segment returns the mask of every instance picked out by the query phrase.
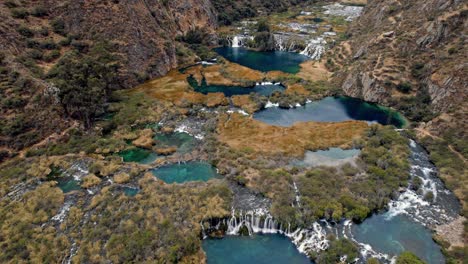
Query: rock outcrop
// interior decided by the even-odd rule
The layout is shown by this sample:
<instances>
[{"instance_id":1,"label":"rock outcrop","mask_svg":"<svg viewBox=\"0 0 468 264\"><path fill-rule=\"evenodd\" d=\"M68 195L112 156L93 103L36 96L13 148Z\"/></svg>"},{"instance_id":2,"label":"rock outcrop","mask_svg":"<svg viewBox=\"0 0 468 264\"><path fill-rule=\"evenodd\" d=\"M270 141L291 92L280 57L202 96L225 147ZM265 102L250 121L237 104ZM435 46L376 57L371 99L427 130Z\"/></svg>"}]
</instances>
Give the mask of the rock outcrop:
<instances>
[{"instance_id":1,"label":"rock outcrop","mask_svg":"<svg viewBox=\"0 0 468 264\"><path fill-rule=\"evenodd\" d=\"M400 98L415 96L419 91L424 90L429 94L431 101L431 108L436 112L445 112L455 107L466 100L468 84L467 66L466 39L468 24L468 8L465 1L455 0L387 0L383 1L369 1L361 17L353 23L348 32L350 39L345 43L351 46L352 54L346 60L344 69L336 75L335 79L347 95L362 98L366 100L394 106ZM410 90L402 92L399 88L403 85Z\"/></svg>"}]
</instances>

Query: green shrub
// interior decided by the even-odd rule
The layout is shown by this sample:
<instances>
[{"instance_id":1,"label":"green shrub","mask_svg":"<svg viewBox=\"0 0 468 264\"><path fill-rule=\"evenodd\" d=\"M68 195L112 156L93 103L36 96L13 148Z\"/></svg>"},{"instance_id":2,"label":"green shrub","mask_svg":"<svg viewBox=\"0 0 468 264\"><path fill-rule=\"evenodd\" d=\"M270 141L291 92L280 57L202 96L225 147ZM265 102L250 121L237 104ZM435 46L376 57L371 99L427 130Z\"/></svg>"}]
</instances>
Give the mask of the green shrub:
<instances>
[{"instance_id":1,"label":"green shrub","mask_svg":"<svg viewBox=\"0 0 468 264\"><path fill-rule=\"evenodd\" d=\"M37 60L41 60L43 57L43 52L39 50L35 49L32 50L27 53L30 58Z\"/></svg>"},{"instance_id":2,"label":"green shrub","mask_svg":"<svg viewBox=\"0 0 468 264\"><path fill-rule=\"evenodd\" d=\"M32 15L36 17L43 17L48 15L48 12L46 8L42 6L37 6L39 7L35 7L31 13L31 15Z\"/></svg>"},{"instance_id":3,"label":"green shrub","mask_svg":"<svg viewBox=\"0 0 468 264\"><path fill-rule=\"evenodd\" d=\"M451 54L455 54L457 51L457 49L453 47L450 47L448 50L448 54L453 55Z\"/></svg>"},{"instance_id":4,"label":"green shrub","mask_svg":"<svg viewBox=\"0 0 468 264\"><path fill-rule=\"evenodd\" d=\"M410 83L406 82L402 82L404 83L401 83L396 86L397 90L403 93L408 93L410 92L412 87Z\"/></svg>"},{"instance_id":5,"label":"green shrub","mask_svg":"<svg viewBox=\"0 0 468 264\"><path fill-rule=\"evenodd\" d=\"M38 48L40 47L40 43L36 40L32 39L27 39L26 42L26 46L29 48Z\"/></svg>"},{"instance_id":6,"label":"green shrub","mask_svg":"<svg viewBox=\"0 0 468 264\"><path fill-rule=\"evenodd\" d=\"M71 43L71 46L81 53L85 52L89 46L86 42L82 41L73 40Z\"/></svg>"},{"instance_id":7,"label":"green shrub","mask_svg":"<svg viewBox=\"0 0 468 264\"><path fill-rule=\"evenodd\" d=\"M29 15L29 13L27 9L23 8L15 8L11 10L12 17L15 18L20 19L24 19L28 17Z\"/></svg>"},{"instance_id":8,"label":"green shrub","mask_svg":"<svg viewBox=\"0 0 468 264\"><path fill-rule=\"evenodd\" d=\"M4 2L4 5L8 8L14 8L19 7L19 4L14 0L8 0Z\"/></svg>"},{"instance_id":9,"label":"green shrub","mask_svg":"<svg viewBox=\"0 0 468 264\"><path fill-rule=\"evenodd\" d=\"M47 40L40 43L40 48L42 49L53 50L58 48L57 44L52 40Z\"/></svg>"},{"instance_id":10,"label":"green shrub","mask_svg":"<svg viewBox=\"0 0 468 264\"><path fill-rule=\"evenodd\" d=\"M30 29L24 26L20 26L17 30L17 32L21 35L25 37L30 38L34 36L34 32Z\"/></svg>"},{"instance_id":11,"label":"green shrub","mask_svg":"<svg viewBox=\"0 0 468 264\"><path fill-rule=\"evenodd\" d=\"M347 262L351 262L359 256L359 252L358 248L354 243L347 239L338 239L340 240L335 240L331 242L329 247L327 250L320 254L317 260L317 263L320 264L341 263L340 258L346 255Z\"/></svg>"},{"instance_id":12,"label":"green shrub","mask_svg":"<svg viewBox=\"0 0 468 264\"><path fill-rule=\"evenodd\" d=\"M412 253L408 251L405 251L398 257L396 263L399 264L424 264L424 262L415 255Z\"/></svg>"},{"instance_id":13,"label":"green shrub","mask_svg":"<svg viewBox=\"0 0 468 264\"><path fill-rule=\"evenodd\" d=\"M44 56L44 60L47 62L51 62L59 58L61 54L59 50L53 50Z\"/></svg>"},{"instance_id":14,"label":"green shrub","mask_svg":"<svg viewBox=\"0 0 468 264\"><path fill-rule=\"evenodd\" d=\"M260 20L257 24L257 32L270 32L270 27L267 21L262 19L263 20Z\"/></svg>"},{"instance_id":15,"label":"green shrub","mask_svg":"<svg viewBox=\"0 0 468 264\"><path fill-rule=\"evenodd\" d=\"M68 46L71 44L72 40L71 38L67 37L59 41L58 45L63 47Z\"/></svg>"},{"instance_id":16,"label":"green shrub","mask_svg":"<svg viewBox=\"0 0 468 264\"><path fill-rule=\"evenodd\" d=\"M43 37L49 36L49 29L46 27L42 27L42 28L38 30L40 31L38 31L40 35L45 36Z\"/></svg>"},{"instance_id":17,"label":"green shrub","mask_svg":"<svg viewBox=\"0 0 468 264\"><path fill-rule=\"evenodd\" d=\"M61 19L54 19L51 23L52 30L56 33L61 35L65 35L66 34L65 29L65 22Z\"/></svg>"},{"instance_id":18,"label":"green shrub","mask_svg":"<svg viewBox=\"0 0 468 264\"><path fill-rule=\"evenodd\" d=\"M420 78L423 77L423 76L426 71L425 64L421 62L416 62L418 63L413 64L411 68L411 72L412 76L416 78Z\"/></svg>"}]
</instances>

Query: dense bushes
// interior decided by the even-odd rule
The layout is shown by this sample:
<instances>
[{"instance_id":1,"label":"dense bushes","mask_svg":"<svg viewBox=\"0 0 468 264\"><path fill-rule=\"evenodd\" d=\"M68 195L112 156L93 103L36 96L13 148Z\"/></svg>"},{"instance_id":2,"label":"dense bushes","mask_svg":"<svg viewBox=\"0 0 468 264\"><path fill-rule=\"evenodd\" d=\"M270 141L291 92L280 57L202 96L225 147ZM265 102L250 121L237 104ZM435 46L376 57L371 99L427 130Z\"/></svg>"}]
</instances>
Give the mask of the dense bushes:
<instances>
[{"instance_id":1,"label":"dense bushes","mask_svg":"<svg viewBox=\"0 0 468 264\"><path fill-rule=\"evenodd\" d=\"M244 18L252 17L256 16L259 10L264 13L270 13L284 11L290 6L296 4L303 2L307 0L241 0L213 0L212 2L218 14L218 22L223 25L229 25Z\"/></svg>"},{"instance_id":2,"label":"dense bushes","mask_svg":"<svg viewBox=\"0 0 468 264\"><path fill-rule=\"evenodd\" d=\"M396 99L392 101L393 106L400 111L403 112L404 116L413 121L418 122L426 122L432 119L435 115L430 107L431 99L427 89L420 89L415 96L411 96L403 97Z\"/></svg>"},{"instance_id":3,"label":"dense bushes","mask_svg":"<svg viewBox=\"0 0 468 264\"><path fill-rule=\"evenodd\" d=\"M316 261L319 264L342 263L341 257L346 256L347 263L350 263L359 256L359 252L358 248L354 243L347 239L336 239L331 242L329 248L325 251L319 255Z\"/></svg>"},{"instance_id":4,"label":"dense bushes","mask_svg":"<svg viewBox=\"0 0 468 264\"><path fill-rule=\"evenodd\" d=\"M86 127L90 127L93 120L99 112L103 111L104 104L107 100L110 93L117 85L117 76L118 66L116 57L112 53L110 43L98 43L92 47L90 51L86 54L73 51L64 56L54 67L49 73L49 77L52 81L60 90L59 96L61 104L67 115L83 122Z\"/></svg>"}]
</instances>

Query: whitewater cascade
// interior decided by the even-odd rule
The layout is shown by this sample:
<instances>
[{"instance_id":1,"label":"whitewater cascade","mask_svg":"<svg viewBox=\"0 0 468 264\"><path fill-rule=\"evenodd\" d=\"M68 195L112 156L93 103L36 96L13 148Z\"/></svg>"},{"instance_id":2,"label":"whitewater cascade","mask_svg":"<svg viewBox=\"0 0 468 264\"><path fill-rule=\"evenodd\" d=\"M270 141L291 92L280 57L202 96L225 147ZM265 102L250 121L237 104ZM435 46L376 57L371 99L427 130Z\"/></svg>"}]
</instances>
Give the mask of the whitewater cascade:
<instances>
[{"instance_id":1,"label":"whitewater cascade","mask_svg":"<svg viewBox=\"0 0 468 264\"><path fill-rule=\"evenodd\" d=\"M327 43L325 39L321 37L319 37L315 39L311 39L304 50L299 53L306 56L307 56L314 60L319 60L325 52Z\"/></svg>"},{"instance_id":2,"label":"whitewater cascade","mask_svg":"<svg viewBox=\"0 0 468 264\"><path fill-rule=\"evenodd\" d=\"M241 35L237 35L233 37L231 41L230 39L231 45L231 47L236 48L241 47L245 47L246 45L246 41L249 40L253 40L254 38L253 36Z\"/></svg>"},{"instance_id":3,"label":"whitewater cascade","mask_svg":"<svg viewBox=\"0 0 468 264\"><path fill-rule=\"evenodd\" d=\"M275 50L279 51L292 52L296 52L309 57L314 60L318 60L322 57L326 50L327 42L325 39L325 36L334 35L332 34L336 32L325 32L324 36L308 39L296 34L289 34L285 33L279 34L274 34L275 46ZM233 39L228 39L229 43L232 48L247 47L247 41L255 39L253 36L245 35L236 35L231 38ZM304 44L305 48L303 50Z\"/></svg>"},{"instance_id":4,"label":"whitewater cascade","mask_svg":"<svg viewBox=\"0 0 468 264\"><path fill-rule=\"evenodd\" d=\"M291 240L301 253L306 254L311 251L315 251L316 252L324 250L329 246L325 230L318 222L313 223L311 227L306 229L300 228L292 231L290 225L284 226L280 225L266 210L253 210L245 212L232 210L231 218L227 219L223 219L213 224L210 228L212 230L226 229L226 234L231 235L239 235L244 232L247 231L250 236L256 233L267 234L281 234L286 236L291 239ZM202 222L202 234L205 239L207 237L205 229Z\"/></svg>"},{"instance_id":5,"label":"whitewater cascade","mask_svg":"<svg viewBox=\"0 0 468 264\"><path fill-rule=\"evenodd\" d=\"M386 215L389 219L400 214L406 214L411 216L413 220L420 223L425 226L430 227L441 224L447 223L453 220L457 217L460 210L460 204L454 194L446 188L441 180L438 176L437 168L432 164L426 151L414 141L410 139L411 156L410 154L411 167L410 171L411 179L418 177L422 182L419 192L408 187L399 197L397 200L390 202L388 211Z\"/></svg>"}]
</instances>

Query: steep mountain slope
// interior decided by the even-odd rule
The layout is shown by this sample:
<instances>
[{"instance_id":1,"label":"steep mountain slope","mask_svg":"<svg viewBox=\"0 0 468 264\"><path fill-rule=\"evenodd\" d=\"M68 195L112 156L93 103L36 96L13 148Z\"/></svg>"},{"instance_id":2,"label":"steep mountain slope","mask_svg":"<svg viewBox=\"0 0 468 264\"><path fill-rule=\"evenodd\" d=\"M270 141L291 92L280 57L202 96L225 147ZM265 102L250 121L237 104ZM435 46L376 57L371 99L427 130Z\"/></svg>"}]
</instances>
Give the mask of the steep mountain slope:
<instances>
[{"instance_id":1,"label":"steep mountain slope","mask_svg":"<svg viewBox=\"0 0 468 264\"><path fill-rule=\"evenodd\" d=\"M33 1L7 0L0 3L0 17L2 21L0 28L1 69L0 73L1 85L1 100L0 113L3 118L0 121L0 157L8 156L13 152L36 143L55 132L59 132L70 125L64 116L53 95L57 92L47 80L47 74L60 59L70 51L86 53L89 47L98 42L105 41L112 43L115 52L119 57L120 70L118 74L120 87L127 88L149 78L161 76L177 66L177 55L175 37L183 34L196 27L203 27L212 32L216 26L216 16L209 0L162 1L154 0L124 1L97 0L93 1L59 1L55 0Z\"/></svg>"},{"instance_id":2,"label":"steep mountain slope","mask_svg":"<svg viewBox=\"0 0 468 264\"><path fill-rule=\"evenodd\" d=\"M337 78L346 94L357 97L361 97L366 100L394 105L404 108L402 101L408 100L417 94L429 94L431 103L431 109L437 112L445 112L451 110L461 102L466 101L467 77L467 68L466 37L468 25L467 15L468 9L466 2L457 0L448 1L442 0L417 1L411 0L388 0L384 1L369 1L362 16L353 24L348 33L352 54L345 63L345 67ZM418 121L425 118L417 116Z\"/></svg>"}]
</instances>

